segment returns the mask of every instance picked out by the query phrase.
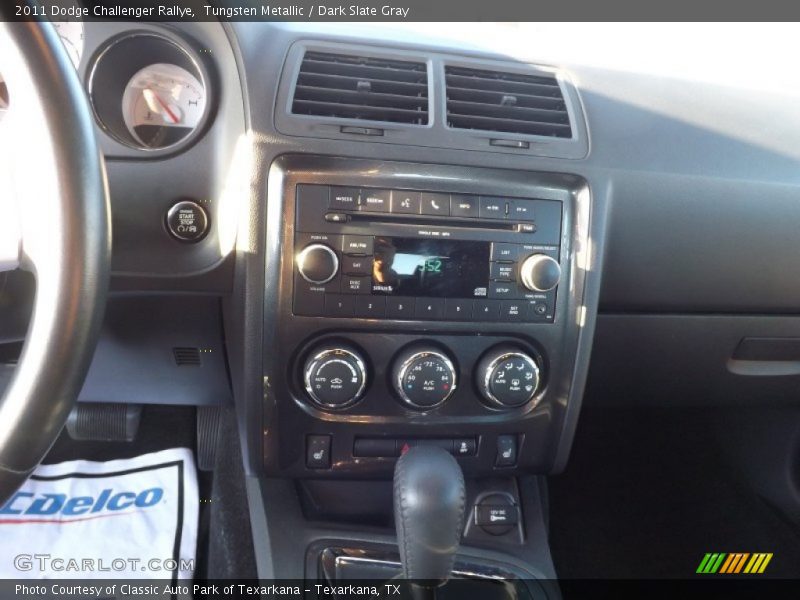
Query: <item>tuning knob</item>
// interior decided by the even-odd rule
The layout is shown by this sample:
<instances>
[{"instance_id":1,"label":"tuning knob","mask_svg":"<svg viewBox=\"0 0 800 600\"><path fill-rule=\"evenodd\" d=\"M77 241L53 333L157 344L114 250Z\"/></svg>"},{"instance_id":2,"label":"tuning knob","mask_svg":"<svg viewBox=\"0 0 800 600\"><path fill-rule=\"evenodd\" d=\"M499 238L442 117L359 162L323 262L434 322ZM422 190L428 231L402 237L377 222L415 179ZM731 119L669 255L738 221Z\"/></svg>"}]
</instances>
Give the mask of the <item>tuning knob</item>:
<instances>
[{"instance_id":1,"label":"tuning knob","mask_svg":"<svg viewBox=\"0 0 800 600\"><path fill-rule=\"evenodd\" d=\"M532 291L545 292L552 290L557 286L560 280L561 270L559 263L553 258L544 254L534 254L525 259L522 263L520 269L520 279L524 286Z\"/></svg>"},{"instance_id":2,"label":"tuning knob","mask_svg":"<svg viewBox=\"0 0 800 600\"><path fill-rule=\"evenodd\" d=\"M540 382L540 371L537 361L527 353L513 347L502 346L491 350L481 359L476 370L477 386L486 400L500 408L511 408L521 406L531 401L537 393Z\"/></svg>"},{"instance_id":3,"label":"tuning knob","mask_svg":"<svg viewBox=\"0 0 800 600\"><path fill-rule=\"evenodd\" d=\"M355 351L349 348L334 346L327 346L314 351L305 362L304 369L304 388L313 401L325 408L338 409L347 407L359 400L363 393L367 382L367 374L364 362L360 355Z\"/></svg>"},{"instance_id":4,"label":"tuning knob","mask_svg":"<svg viewBox=\"0 0 800 600\"><path fill-rule=\"evenodd\" d=\"M335 251L328 246L323 244L315 243L307 246L297 255L297 267L300 274L307 282L314 284L324 284L334 278L338 271L339 265L339 260Z\"/></svg>"},{"instance_id":5,"label":"tuning knob","mask_svg":"<svg viewBox=\"0 0 800 600\"><path fill-rule=\"evenodd\" d=\"M396 391L402 400L411 407L422 409L429 409L439 405L448 399L456 388L457 377L454 365L447 355L435 348L426 346L415 346L402 352L395 361L391 379Z\"/></svg>"}]
</instances>

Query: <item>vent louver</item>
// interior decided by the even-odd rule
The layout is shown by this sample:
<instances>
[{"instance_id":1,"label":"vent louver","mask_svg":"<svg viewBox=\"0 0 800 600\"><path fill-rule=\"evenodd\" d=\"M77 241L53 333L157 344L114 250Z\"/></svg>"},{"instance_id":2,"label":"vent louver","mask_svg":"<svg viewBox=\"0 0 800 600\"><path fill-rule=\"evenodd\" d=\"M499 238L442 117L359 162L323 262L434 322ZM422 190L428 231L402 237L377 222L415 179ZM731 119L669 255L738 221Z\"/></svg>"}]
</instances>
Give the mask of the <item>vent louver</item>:
<instances>
[{"instance_id":1,"label":"vent louver","mask_svg":"<svg viewBox=\"0 0 800 600\"><path fill-rule=\"evenodd\" d=\"M301 64L294 92L292 114L422 125L428 125L428 79L426 63L307 51Z\"/></svg>"},{"instance_id":2,"label":"vent louver","mask_svg":"<svg viewBox=\"0 0 800 600\"><path fill-rule=\"evenodd\" d=\"M572 138L572 130L562 90L555 76L547 74L533 75L446 66L447 123L453 128L561 138Z\"/></svg>"},{"instance_id":3,"label":"vent louver","mask_svg":"<svg viewBox=\"0 0 800 600\"><path fill-rule=\"evenodd\" d=\"M177 366L199 366L201 362L199 349L195 347L173 347L173 354L175 362Z\"/></svg>"}]
</instances>

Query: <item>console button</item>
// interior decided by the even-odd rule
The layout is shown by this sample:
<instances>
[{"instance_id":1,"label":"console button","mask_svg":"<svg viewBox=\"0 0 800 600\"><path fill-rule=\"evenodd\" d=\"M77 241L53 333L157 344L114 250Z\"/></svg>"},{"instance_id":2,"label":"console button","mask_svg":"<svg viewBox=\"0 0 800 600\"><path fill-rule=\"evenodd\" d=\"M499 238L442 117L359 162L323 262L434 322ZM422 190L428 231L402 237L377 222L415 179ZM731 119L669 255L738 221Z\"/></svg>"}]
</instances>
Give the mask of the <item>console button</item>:
<instances>
[{"instance_id":1,"label":"console button","mask_svg":"<svg viewBox=\"0 0 800 600\"><path fill-rule=\"evenodd\" d=\"M373 263L372 257L360 256L351 256L345 255L342 260L342 272L346 275L360 275L364 276L371 275Z\"/></svg>"},{"instance_id":2,"label":"console button","mask_svg":"<svg viewBox=\"0 0 800 600\"><path fill-rule=\"evenodd\" d=\"M450 198L449 194L430 193L425 192L421 194L421 214L425 215L446 216L450 216Z\"/></svg>"},{"instance_id":3,"label":"console button","mask_svg":"<svg viewBox=\"0 0 800 600\"><path fill-rule=\"evenodd\" d=\"M349 235L344 235L342 239L342 250L344 254L369 255L373 254L373 236Z\"/></svg>"},{"instance_id":4,"label":"console button","mask_svg":"<svg viewBox=\"0 0 800 600\"><path fill-rule=\"evenodd\" d=\"M453 454L457 456L475 456L477 452L477 446L475 438L458 438L453 441Z\"/></svg>"},{"instance_id":5,"label":"console button","mask_svg":"<svg viewBox=\"0 0 800 600\"><path fill-rule=\"evenodd\" d=\"M519 253L519 249L518 245L509 243L501 243L493 242L491 248L491 261L509 262L513 262L517 260Z\"/></svg>"},{"instance_id":6,"label":"console button","mask_svg":"<svg viewBox=\"0 0 800 600\"><path fill-rule=\"evenodd\" d=\"M346 187L330 187L329 208L336 210L345 210L354 211L358 209L359 199L359 189Z\"/></svg>"},{"instance_id":7,"label":"console button","mask_svg":"<svg viewBox=\"0 0 800 600\"><path fill-rule=\"evenodd\" d=\"M357 296L355 303L355 316L369 318L382 318L386 316L386 299L381 296Z\"/></svg>"},{"instance_id":8,"label":"console button","mask_svg":"<svg viewBox=\"0 0 800 600\"><path fill-rule=\"evenodd\" d=\"M490 279L497 281L515 281L516 277L516 263L491 263L490 272Z\"/></svg>"},{"instance_id":9,"label":"console button","mask_svg":"<svg viewBox=\"0 0 800 600\"><path fill-rule=\"evenodd\" d=\"M506 219L506 201L500 198L480 196L479 213L480 218L485 219Z\"/></svg>"},{"instance_id":10,"label":"console button","mask_svg":"<svg viewBox=\"0 0 800 600\"><path fill-rule=\"evenodd\" d=\"M472 318L473 308L473 301L466 299L445 299L445 318L449 320L468 320Z\"/></svg>"},{"instance_id":11,"label":"console button","mask_svg":"<svg viewBox=\"0 0 800 600\"><path fill-rule=\"evenodd\" d=\"M501 320L509 322L520 322L525 318L526 308L524 301L507 300L501 302Z\"/></svg>"},{"instance_id":12,"label":"console button","mask_svg":"<svg viewBox=\"0 0 800 600\"><path fill-rule=\"evenodd\" d=\"M517 437L514 435L502 435L497 437L497 455L495 465L499 467L505 467L515 465L517 461Z\"/></svg>"},{"instance_id":13,"label":"console button","mask_svg":"<svg viewBox=\"0 0 800 600\"><path fill-rule=\"evenodd\" d=\"M415 310L415 299L407 297L386 297L386 317L394 319L405 319L410 320L414 318Z\"/></svg>"},{"instance_id":14,"label":"console button","mask_svg":"<svg viewBox=\"0 0 800 600\"><path fill-rule=\"evenodd\" d=\"M415 314L416 318L425 320L432 319L441 319L444 314L444 309L445 303L444 299L438 298L418 298L416 302Z\"/></svg>"},{"instance_id":15,"label":"console button","mask_svg":"<svg viewBox=\"0 0 800 600\"><path fill-rule=\"evenodd\" d=\"M498 300L475 300L474 302L473 315L476 320L485 321L495 321L499 320L501 302Z\"/></svg>"},{"instance_id":16,"label":"console button","mask_svg":"<svg viewBox=\"0 0 800 600\"><path fill-rule=\"evenodd\" d=\"M343 276L341 284L341 292L344 294L367 294L371 293L371 277Z\"/></svg>"},{"instance_id":17,"label":"console button","mask_svg":"<svg viewBox=\"0 0 800 600\"><path fill-rule=\"evenodd\" d=\"M508 218L513 220L524 221L534 221L534 209L535 203L531 200L527 200L517 199L508 201Z\"/></svg>"},{"instance_id":18,"label":"console button","mask_svg":"<svg viewBox=\"0 0 800 600\"><path fill-rule=\"evenodd\" d=\"M353 296L334 294L325 296L325 315L331 317L353 317L354 315L355 301Z\"/></svg>"},{"instance_id":19,"label":"console button","mask_svg":"<svg viewBox=\"0 0 800 600\"><path fill-rule=\"evenodd\" d=\"M419 192L400 190L393 190L391 196L391 212L399 214L420 214L421 206L421 198Z\"/></svg>"},{"instance_id":20,"label":"console button","mask_svg":"<svg viewBox=\"0 0 800 600\"><path fill-rule=\"evenodd\" d=\"M537 232L537 228L535 223L530 222L528 223L522 223L518 224L518 231L521 233L530 233L532 234Z\"/></svg>"},{"instance_id":21,"label":"console button","mask_svg":"<svg viewBox=\"0 0 800 600\"><path fill-rule=\"evenodd\" d=\"M489 289L489 298L504 299L515 299L519 294L517 287L514 283L498 282L490 282Z\"/></svg>"},{"instance_id":22,"label":"console button","mask_svg":"<svg viewBox=\"0 0 800 600\"><path fill-rule=\"evenodd\" d=\"M306 439L306 466L311 469L329 469L331 466L331 459L330 455L331 449L331 435L309 435Z\"/></svg>"},{"instance_id":23,"label":"console button","mask_svg":"<svg viewBox=\"0 0 800 600\"><path fill-rule=\"evenodd\" d=\"M450 206L450 215L456 217L462 217L475 218L479 217L479 200L478 196L455 195L451 195Z\"/></svg>"},{"instance_id":24,"label":"console button","mask_svg":"<svg viewBox=\"0 0 800 600\"><path fill-rule=\"evenodd\" d=\"M363 189L362 192L360 210L370 212L389 212L390 204L391 191L389 190Z\"/></svg>"}]
</instances>

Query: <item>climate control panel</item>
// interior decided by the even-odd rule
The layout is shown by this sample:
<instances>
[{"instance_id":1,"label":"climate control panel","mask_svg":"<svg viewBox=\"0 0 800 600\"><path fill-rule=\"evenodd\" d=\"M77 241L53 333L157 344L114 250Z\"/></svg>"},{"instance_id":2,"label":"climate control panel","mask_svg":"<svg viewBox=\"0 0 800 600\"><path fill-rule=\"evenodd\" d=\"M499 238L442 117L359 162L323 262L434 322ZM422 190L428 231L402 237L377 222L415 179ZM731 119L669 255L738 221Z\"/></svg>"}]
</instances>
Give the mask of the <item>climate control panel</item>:
<instances>
[{"instance_id":1,"label":"climate control panel","mask_svg":"<svg viewBox=\"0 0 800 600\"><path fill-rule=\"evenodd\" d=\"M389 393L403 409L422 412L433 411L441 407L459 390L465 396L474 398L474 408L482 407L486 410L509 410L527 406L535 407L544 379L542 360L538 353L519 344L509 343L492 344L481 355L465 362L463 370L455 357L459 352L442 345L421 340L406 345L394 355L381 357L372 361L374 368L368 371L365 351L346 341L337 340L312 346L303 359L300 374L306 399L315 408L332 412L347 411L357 413L363 412L357 405L376 378L376 373L386 374ZM474 389L469 384L469 376L465 380L464 390L460 390L464 370L474 375Z\"/></svg>"}]
</instances>

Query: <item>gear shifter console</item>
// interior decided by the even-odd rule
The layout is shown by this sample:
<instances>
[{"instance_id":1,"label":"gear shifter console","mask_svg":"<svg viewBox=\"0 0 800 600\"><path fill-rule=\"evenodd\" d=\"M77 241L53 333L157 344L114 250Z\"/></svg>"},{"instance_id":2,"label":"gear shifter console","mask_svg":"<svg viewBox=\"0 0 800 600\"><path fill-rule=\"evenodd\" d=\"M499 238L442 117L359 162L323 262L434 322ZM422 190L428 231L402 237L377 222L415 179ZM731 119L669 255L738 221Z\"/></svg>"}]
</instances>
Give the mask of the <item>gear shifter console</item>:
<instances>
[{"instance_id":1,"label":"gear shifter console","mask_svg":"<svg viewBox=\"0 0 800 600\"><path fill-rule=\"evenodd\" d=\"M394 475L394 515L404 576L422 588L431 589L444 583L451 577L455 557L460 542L465 510L465 485L462 471L454 457L441 448L430 446L417 446L410 449L398 460ZM433 598L433 593L421 590L417 597Z\"/></svg>"}]
</instances>

